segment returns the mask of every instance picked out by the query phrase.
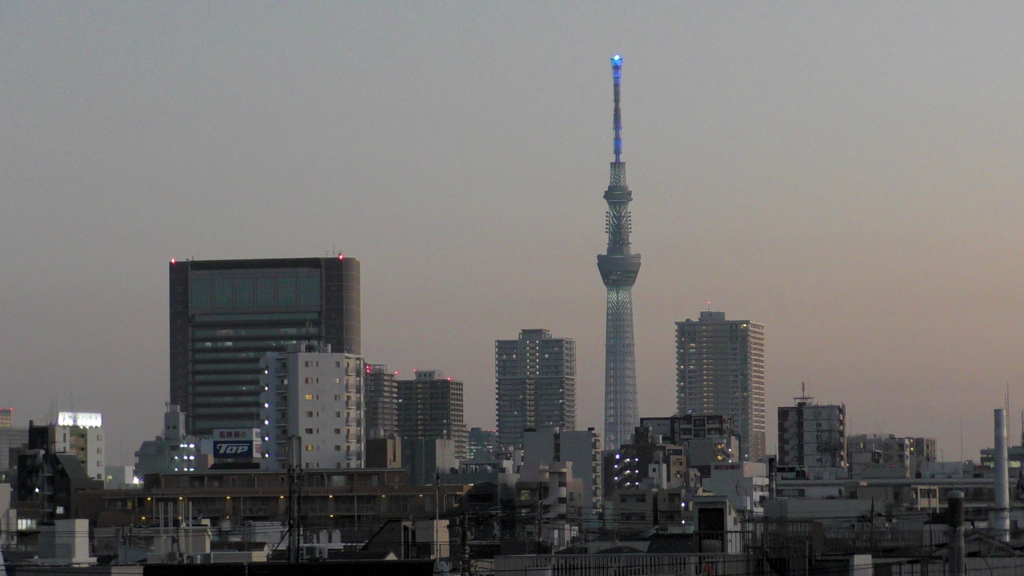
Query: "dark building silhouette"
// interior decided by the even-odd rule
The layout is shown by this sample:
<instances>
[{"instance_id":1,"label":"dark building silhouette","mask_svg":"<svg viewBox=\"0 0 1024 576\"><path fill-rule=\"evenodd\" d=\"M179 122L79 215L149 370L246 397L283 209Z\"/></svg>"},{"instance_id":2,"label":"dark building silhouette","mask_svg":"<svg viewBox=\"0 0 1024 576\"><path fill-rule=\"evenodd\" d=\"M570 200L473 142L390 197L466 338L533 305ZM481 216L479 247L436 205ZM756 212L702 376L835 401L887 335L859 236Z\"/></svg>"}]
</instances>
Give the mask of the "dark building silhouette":
<instances>
[{"instance_id":1,"label":"dark building silhouette","mask_svg":"<svg viewBox=\"0 0 1024 576\"><path fill-rule=\"evenodd\" d=\"M170 339L170 403L180 405L188 416L188 433L193 434L210 434L214 428L256 428L260 411L259 360L266 352L282 352L301 341L317 341L330 344L333 351L360 355L360 261L340 256L333 258L304 258L202 261L170 261L169 268Z\"/></svg>"}]
</instances>

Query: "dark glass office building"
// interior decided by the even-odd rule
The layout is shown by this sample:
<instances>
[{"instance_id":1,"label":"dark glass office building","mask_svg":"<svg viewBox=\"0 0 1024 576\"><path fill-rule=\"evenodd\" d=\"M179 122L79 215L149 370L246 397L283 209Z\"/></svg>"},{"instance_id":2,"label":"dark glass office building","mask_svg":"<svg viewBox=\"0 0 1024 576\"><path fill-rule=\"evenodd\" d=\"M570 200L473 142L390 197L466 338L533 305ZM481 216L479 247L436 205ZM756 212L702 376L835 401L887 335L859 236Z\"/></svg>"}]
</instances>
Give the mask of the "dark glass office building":
<instances>
[{"instance_id":1,"label":"dark glass office building","mask_svg":"<svg viewBox=\"0 0 1024 576\"><path fill-rule=\"evenodd\" d=\"M170 321L170 403L180 405L188 414L188 428L190 434L210 434L214 428L250 428L259 426L259 359L268 351L287 351L288 346L306 339L330 344L333 351L360 355L360 266L358 260L339 256L335 258L317 258L193 261L171 261L169 269Z\"/></svg>"}]
</instances>

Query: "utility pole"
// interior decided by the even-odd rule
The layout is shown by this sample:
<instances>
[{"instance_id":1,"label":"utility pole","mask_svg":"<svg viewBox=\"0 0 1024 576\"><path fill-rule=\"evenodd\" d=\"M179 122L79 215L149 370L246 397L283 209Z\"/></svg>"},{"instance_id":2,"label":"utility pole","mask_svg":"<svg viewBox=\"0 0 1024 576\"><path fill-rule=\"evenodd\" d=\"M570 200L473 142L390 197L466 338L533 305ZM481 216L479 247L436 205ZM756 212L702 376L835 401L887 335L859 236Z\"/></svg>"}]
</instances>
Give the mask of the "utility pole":
<instances>
[{"instance_id":1,"label":"utility pole","mask_svg":"<svg viewBox=\"0 0 1024 576\"><path fill-rule=\"evenodd\" d=\"M461 545L461 576L470 576L470 569L469 564L470 560L468 530L469 532L469 520L468 513L464 511L462 515L461 524L461 531L460 535Z\"/></svg>"},{"instance_id":2,"label":"utility pole","mask_svg":"<svg viewBox=\"0 0 1024 576\"><path fill-rule=\"evenodd\" d=\"M948 493L948 506L950 517L950 554L949 558L950 568L949 572L953 576L966 576L966 565L964 531L964 493L958 489Z\"/></svg>"},{"instance_id":3,"label":"utility pole","mask_svg":"<svg viewBox=\"0 0 1024 576\"><path fill-rule=\"evenodd\" d=\"M438 527L439 523L440 495L440 472L439 468L435 468L435 519L433 529L434 541L433 545L435 565L440 559L440 547Z\"/></svg>"},{"instance_id":4,"label":"utility pole","mask_svg":"<svg viewBox=\"0 0 1024 576\"><path fill-rule=\"evenodd\" d=\"M301 483L301 436L291 436L289 440L289 460L288 477L289 481L288 488L288 534L289 538L288 551L288 562L296 565L299 561L300 529Z\"/></svg>"}]
</instances>

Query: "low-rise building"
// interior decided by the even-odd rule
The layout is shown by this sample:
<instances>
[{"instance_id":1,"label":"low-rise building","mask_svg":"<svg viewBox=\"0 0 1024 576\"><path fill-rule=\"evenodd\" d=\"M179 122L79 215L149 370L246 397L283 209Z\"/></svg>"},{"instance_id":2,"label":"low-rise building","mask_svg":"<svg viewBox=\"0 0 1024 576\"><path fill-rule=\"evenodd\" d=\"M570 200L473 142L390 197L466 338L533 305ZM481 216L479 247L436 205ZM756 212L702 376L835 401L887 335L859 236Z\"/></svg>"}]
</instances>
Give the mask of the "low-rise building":
<instances>
[{"instance_id":1,"label":"low-rise building","mask_svg":"<svg viewBox=\"0 0 1024 576\"><path fill-rule=\"evenodd\" d=\"M652 428L638 427L634 433L634 438L631 443L622 445L618 450L612 450L604 453L603 481L606 495L617 489L641 487L653 472L665 477L661 479L655 478L655 484L680 485L686 482L687 464L685 453L686 447L661 442L663 436L654 434ZM652 468L652 464L660 465Z\"/></svg>"},{"instance_id":2,"label":"low-rise building","mask_svg":"<svg viewBox=\"0 0 1024 576\"><path fill-rule=\"evenodd\" d=\"M535 468L555 462L572 463L573 475L582 482L585 502L584 515L588 520L595 520L600 517L600 513L603 503L603 493L601 449L601 438L594 428L580 431L564 431L554 428L525 431L523 438L523 461L521 471L529 467Z\"/></svg>"},{"instance_id":3,"label":"low-rise building","mask_svg":"<svg viewBox=\"0 0 1024 576\"><path fill-rule=\"evenodd\" d=\"M737 433L732 419L727 416L716 414L688 414L680 416L660 417L646 417L640 419L640 428L650 428L656 437L660 436L663 443L685 447L685 454L688 466L697 468L703 474L707 474L711 465L716 463L740 461L743 453L742 440Z\"/></svg>"},{"instance_id":4,"label":"low-rise building","mask_svg":"<svg viewBox=\"0 0 1024 576\"><path fill-rule=\"evenodd\" d=\"M566 547L579 535L585 507L587 503L584 494L584 483L573 477L573 462L552 462L547 465L525 465L515 488L515 500L518 535L521 539L536 539L550 546L552 551L558 551Z\"/></svg>"},{"instance_id":5,"label":"low-rise building","mask_svg":"<svg viewBox=\"0 0 1024 576\"><path fill-rule=\"evenodd\" d=\"M177 405L169 404L165 413L163 434L152 440L144 441L136 453L135 475L141 479L147 474L153 474L178 471L189 471L204 467L205 460L200 457L199 439L194 436L184 434L187 416Z\"/></svg>"},{"instance_id":6,"label":"low-rise building","mask_svg":"<svg viewBox=\"0 0 1024 576\"><path fill-rule=\"evenodd\" d=\"M264 470L209 470L201 472L155 474L147 476L143 488L135 490L93 490L82 493L79 516L94 521L103 513L108 524L157 526L159 514L191 517L194 524L201 518L209 521L212 526L243 526L250 522L279 522L288 524L289 475L286 471ZM399 469L312 469L303 471L297 477L304 527L313 528L374 531L389 519L429 519L457 505L467 486L457 485L409 485L404 471ZM435 510L435 497L440 494L440 507Z\"/></svg>"},{"instance_id":7,"label":"low-rise building","mask_svg":"<svg viewBox=\"0 0 1024 576\"><path fill-rule=\"evenodd\" d=\"M928 438L898 437L894 435L861 434L850 436L847 443L850 471L850 478L908 478L921 477L928 464L936 461L936 440Z\"/></svg>"}]
</instances>

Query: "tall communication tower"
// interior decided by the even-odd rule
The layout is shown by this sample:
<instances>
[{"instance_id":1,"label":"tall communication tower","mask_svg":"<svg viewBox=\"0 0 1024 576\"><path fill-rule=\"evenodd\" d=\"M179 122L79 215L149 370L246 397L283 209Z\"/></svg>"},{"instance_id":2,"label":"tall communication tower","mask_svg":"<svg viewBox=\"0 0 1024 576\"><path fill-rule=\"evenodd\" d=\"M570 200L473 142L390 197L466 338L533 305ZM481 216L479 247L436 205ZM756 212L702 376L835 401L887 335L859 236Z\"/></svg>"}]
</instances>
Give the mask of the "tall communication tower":
<instances>
[{"instance_id":1,"label":"tall communication tower","mask_svg":"<svg viewBox=\"0 0 1024 576\"><path fill-rule=\"evenodd\" d=\"M631 290L636 280L641 263L639 254L632 254L630 244L631 218L629 210L632 194L627 185L625 163L621 159L622 152L620 94L622 59L618 54L611 58L614 96L613 128L614 132L613 146L614 160L610 165L610 181L604 197L608 204L606 216L606 229L608 241L606 254L598 255L598 267L607 291L606 326L605 406L605 448L613 450L630 441L634 429L639 423L637 400L632 302Z\"/></svg>"}]
</instances>

